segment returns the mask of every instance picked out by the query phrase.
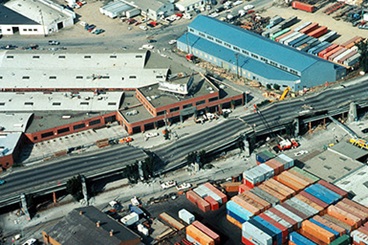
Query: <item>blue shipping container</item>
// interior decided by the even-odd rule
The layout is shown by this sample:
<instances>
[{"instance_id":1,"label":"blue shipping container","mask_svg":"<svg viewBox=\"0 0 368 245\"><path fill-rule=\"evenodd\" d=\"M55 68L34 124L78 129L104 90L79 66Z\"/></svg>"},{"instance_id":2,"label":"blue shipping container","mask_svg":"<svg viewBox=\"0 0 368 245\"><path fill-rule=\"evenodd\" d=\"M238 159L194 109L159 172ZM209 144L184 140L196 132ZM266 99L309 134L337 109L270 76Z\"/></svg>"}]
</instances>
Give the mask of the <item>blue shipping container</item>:
<instances>
[{"instance_id":1,"label":"blue shipping container","mask_svg":"<svg viewBox=\"0 0 368 245\"><path fill-rule=\"evenodd\" d=\"M282 243L282 231L267 221L262 218L263 217L255 216L253 219L255 220L266 227L267 228L271 230L276 233L277 243L277 245L281 245Z\"/></svg>"},{"instance_id":2,"label":"blue shipping container","mask_svg":"<svg viewBox=\"0 0 368 245\"><path fill-rule=\"evenodd\" d=\"M273 231L263 225L252 218L253 219L248 220L247 222L248 222L253 225L267 234L271 237L272 237L272 242L277 241L277 234Z\"/></svg>"},{"instance_id":3,"label":"blue shipping container","mask_svg":"<svg viewBox=\"0 0 368 245\"><path fill-rule=\"evenodd\" d=\"M230 201L227 202L226 205L227 210L230 211L244 221L241 221L237 219L239 222L243 223L248 220L249 220L249 218L253 216L253 214L236 203L230 200Z\"/></svg>"},{"instance_id":4,"label":"blue shipping container","mask_svg":"<svg viewBox=\"0 0 368 245\"><path fill-rule=\"evenodd\" d=\"M330 232L335 235L336 238L339 237L339 232L338 232L327 226L317 221L312 218L313 219L308 220L311 222Z\"/></svg>"},{"instance_id":5,"label":"blue shipping container","mask_svg":"<svg viewBox=\"0 0 368 245\"><path fill-rule=\"evenodd\" d=\"M289 234L289 240L293 242L297 245L318 245L300 234L296 232L293 232Z\"/></svg>"},{"instance_id":6,"label":"blue shipping container","mask_svg":"<svg viewBox=\"0 0 368 245\"><path fill-rule=\"evenodd\" d=\"M229 210L227 210L227 215L231 216L233 218L239 222L242 223L244 223L248 220L245 220Z\"/></svg>"},{"instance_id":7,"label":"blue shipping container","mask_svg":"<svg viewBox=\"0 0 368 245\"><path fill-rule=\"evenodd\" d=\"M130 211L139 214L137 215L141 215L144 214L143 210L136 206L130 205L129 206Z\"/></svg>"},{"instance_id":8,"label":"blue shipping container","mask_svg":"<svg viewBox=\"0 0 368 245\"><path fill-rule=\"evenodd\" d=\"M340 196L335 193L331 191L326 191L325 189L327 188L321 188L321 185L314 184L306 188L305 191L310 194L318 198L324 202L328 204L333 204L337 202L337 201L341 199L341 196Z\"/></svg>"}]
</instances>

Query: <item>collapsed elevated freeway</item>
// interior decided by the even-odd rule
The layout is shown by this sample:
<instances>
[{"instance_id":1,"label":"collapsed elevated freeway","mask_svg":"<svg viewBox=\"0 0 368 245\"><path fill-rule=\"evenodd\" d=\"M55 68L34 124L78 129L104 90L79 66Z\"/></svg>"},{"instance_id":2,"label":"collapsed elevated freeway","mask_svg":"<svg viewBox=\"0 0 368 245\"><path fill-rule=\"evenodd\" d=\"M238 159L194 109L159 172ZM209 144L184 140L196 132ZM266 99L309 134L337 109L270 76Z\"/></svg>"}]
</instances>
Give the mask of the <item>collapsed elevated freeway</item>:
<instances>
[{"instance_id":1,"label":"collapsed elevated freeway","mask_svg":"<svg viewBox=\"0 0 368 245\"><path fill-rule=\"evenodd\" d=\"M86 176L102 176L113 171L117 171L138 160L142 160L147 157L145 150L127 146L99 152L89 155L65 158L46 165L15 172L4 178L9 184L0 187L0 207L18 203L20 194L44 194L65 188L66 180L77 174L82 174ZM368 92L366 85L368 78L366 76L354 80L343 86L337 86L309 96L278 103L274 103L261 110L264 118L273 129L292 122L297 118L301 124L348 112L350 102L355 102L359 108L367 107ZM160 159L159 168L164 172L176 168L185 162L185 158L190 152L203 150L207 151L222 147L226 144L235 143L239 136L252 134L257 130L257 135L269 133L265 124L257 113L252 113L241 117L231 118L208 129L186 137L181 138L169 145L149 150ZM307 105L314 109L306 111L302 105Z\"/></svg>"}]
</instances>

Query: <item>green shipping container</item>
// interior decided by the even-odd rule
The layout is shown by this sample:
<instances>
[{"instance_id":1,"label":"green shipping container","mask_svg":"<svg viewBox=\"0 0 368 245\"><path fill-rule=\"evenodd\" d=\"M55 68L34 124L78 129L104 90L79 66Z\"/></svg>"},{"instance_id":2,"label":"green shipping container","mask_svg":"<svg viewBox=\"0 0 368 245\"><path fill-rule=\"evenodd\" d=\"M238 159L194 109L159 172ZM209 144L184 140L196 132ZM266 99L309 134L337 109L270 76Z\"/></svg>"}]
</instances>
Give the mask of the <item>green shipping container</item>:
<instances>
[{"instance_id":1,"label":"green shipping container","mask_svg":"<svg viewBox=\"0 0 368 245\"><path fill-rule=\"evenodd\" d=\"M294 167L289 170L291 172L295 171L295 172L299 173L309 179L314 183L320 180L321 179L316 176L308 172L297 167Z\"/></svg>"},{"instance_id":2,"label":"green shipping container","mask_svg":"<svg viewBox=\"0 0 368 245\"><path fill-rule=\"evenodd\" d=\"M350 245L350 238L349 236L345 234L345 235L342 236L336 239L328 245Z\"/></svg>"}]
</instances>

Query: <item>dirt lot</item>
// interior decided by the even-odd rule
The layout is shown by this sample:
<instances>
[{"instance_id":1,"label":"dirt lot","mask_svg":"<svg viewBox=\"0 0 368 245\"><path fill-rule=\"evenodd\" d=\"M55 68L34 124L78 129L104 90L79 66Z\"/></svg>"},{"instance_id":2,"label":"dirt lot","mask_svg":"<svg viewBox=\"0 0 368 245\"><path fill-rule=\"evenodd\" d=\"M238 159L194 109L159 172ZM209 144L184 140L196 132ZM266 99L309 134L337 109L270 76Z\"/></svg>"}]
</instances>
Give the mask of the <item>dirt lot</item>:
<instances>
[{"instance_id":1,"label":"dirt lot","mask_svg":"<svg viewBox=\"0 0 368 245\"><path fill-rule=\"evenodd\" d=\"M353 27L351 23L342 21L343 20L337 21L331 17L335 14L329 15L323 13L323 10L331 5L329 5L313 13L310 13L298 10L295 10L290 7L289 8L275 7L274 6L268 9L262 13L262 16L268 16L272 17L278 15L286 19L292 16L297 16L301 21L293 27L297 26L301 23L309 21L319 23L320 25L327 26L331 30L335 31L341 36L333 42L337 44L340 44L348 40L354 36L358 35L364 37L368 37L368 30L360 29Z\"/></svg>"}]
</instances>

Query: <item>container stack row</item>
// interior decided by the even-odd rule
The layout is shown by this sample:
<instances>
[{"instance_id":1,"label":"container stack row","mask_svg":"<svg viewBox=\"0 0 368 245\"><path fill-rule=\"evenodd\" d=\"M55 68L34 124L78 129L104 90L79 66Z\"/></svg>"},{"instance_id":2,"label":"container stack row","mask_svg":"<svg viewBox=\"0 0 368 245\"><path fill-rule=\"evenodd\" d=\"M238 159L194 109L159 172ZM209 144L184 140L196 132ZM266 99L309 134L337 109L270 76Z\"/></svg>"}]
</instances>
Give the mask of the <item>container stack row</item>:
<instances>
[{"instance_id":1,"label":"container stack row","mask_svg":"<svg viewBox=\"0 0 368 245\"><path fill-rule=\"evenodd\" d=\"M190 242L194 244L207 245L214 245L221 244L220 236L209 228L200 222L195 220L192 224L186 227L186 239Z\"/></svg>"},{"instance_id":2,"label":"container stack row","mask_svg":"<svg viewBox=\"0 0 368 245\"><path fill-rule=\"evenodd\" d=\"M187 199L197 206L200 209L204 212L211 211L209 210L214 211L219 209L219 207L227 202L227 196L212 185L210 183L207 183L200 185L192 190L186 192L186 195Z\"/></svg>"}]
</instances>

